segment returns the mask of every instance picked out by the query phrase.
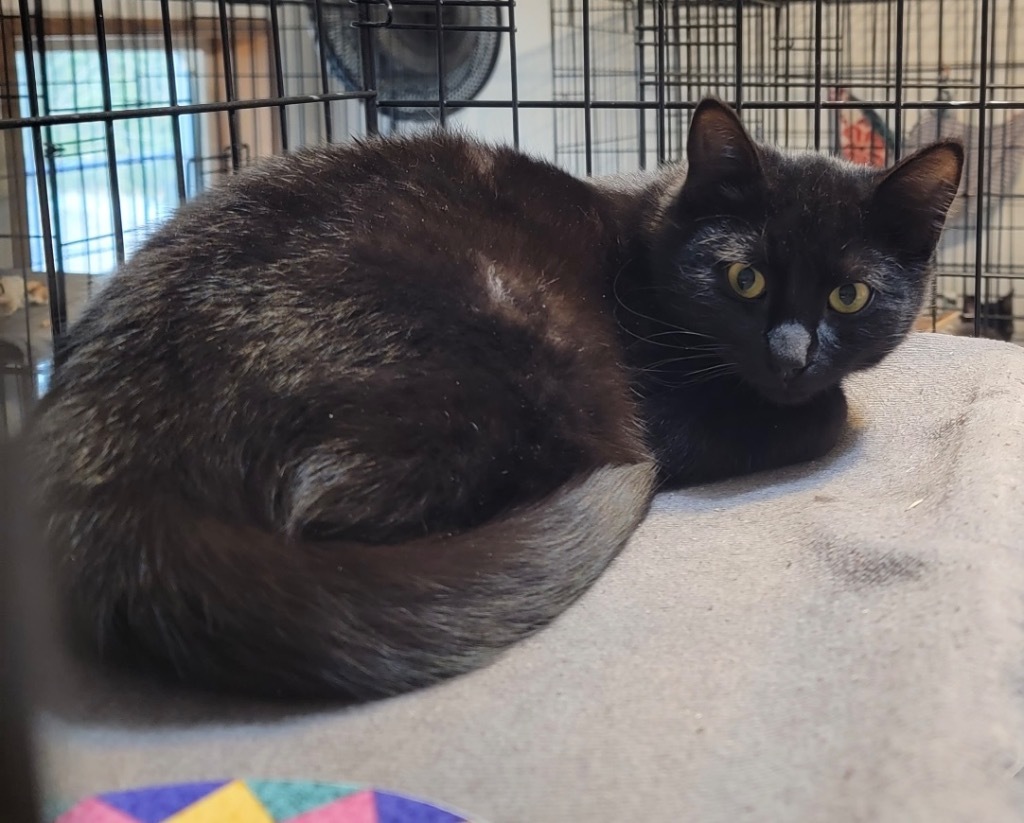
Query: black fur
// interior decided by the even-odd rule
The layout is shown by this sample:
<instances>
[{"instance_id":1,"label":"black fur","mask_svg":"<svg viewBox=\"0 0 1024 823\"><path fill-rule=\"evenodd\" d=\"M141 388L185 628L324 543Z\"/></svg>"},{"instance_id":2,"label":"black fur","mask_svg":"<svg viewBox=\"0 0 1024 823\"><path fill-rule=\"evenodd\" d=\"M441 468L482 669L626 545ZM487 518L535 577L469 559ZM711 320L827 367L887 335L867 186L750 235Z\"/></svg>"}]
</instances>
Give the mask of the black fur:
<instances>
[{"instance_id":1,"label":"black fur","mask_svg":"<svg viewBox=\"0 0 1024 823\"><path fill-rule=\"evenodd\" d=\"M751 142L731 110L707 103L696 110L688 148L690 166L685 175L669 172L660 182L623 197L645 199L647 207L632 225L629 257L617 280L619 322L628 335L627 356L637 376L649 438L664 475L677 482L697 482L819 457L833 447L845 421L846 406L839 383L846 374L876 365L904 339L920 311L927 289L931 257L960 176L964 152L956 142L936 143L884 172L814 154L790 155ZM788 324L798 325L809 335L806 362L794 377L781 367L767 342L773 330ZM768 286L761 299L745 300L731 291L724 272L734 260L751 263L764 273ZM829 307L828 294L836 287L855 280L871 284L872 300L858 314L840 315Z\"/></svg>"},{"instance_id":2,"label":"black fur","mask_svg":"<svg viewBox=\"0 0 1024 823\"><path fill-rule=\"evenodd\" d=\"M49 543L60 558L69 620L94 647L202 685L271 694L377 697L421 686L486 663L503 648L553 619L591 584L643 517L659 470L663 481L694 482L811 459L832 448L846 416L841 377L877 362L903 338L922 300L931 248L958 183L962 152L954 143L927 149L887 175L814 156L791 158L752 143L727 107L708 100L694 114L687 181L677 168L628 184L579 181L543 162L446 134L319 149L267 162L187 205L139 251L76 325L31 431ZM877 286L870 308L842 322L796 379L780 381L764 338L781 318L807 322L827 316L828 290L854 276ZM723 285L722 264L738 254L763 268L772 285L761 301L741 301Z\"/></svg>"},{"instance_id":3,"label":"black fur","mask_svg":"<svg viewBox=\"0 0 1024 823\"><path fill-rule=\"evenodd\" d=\"M1012 291L995 301L983 302L980 321L980 336L988 338L1002 340L1008 342L1012 341L1015 332L1014 313L1014 292ZM964 295L963 306L960 317L962 333L968 335L974 335L975 318L977 302L973 295Z\"/></svg>"}]
</instances>

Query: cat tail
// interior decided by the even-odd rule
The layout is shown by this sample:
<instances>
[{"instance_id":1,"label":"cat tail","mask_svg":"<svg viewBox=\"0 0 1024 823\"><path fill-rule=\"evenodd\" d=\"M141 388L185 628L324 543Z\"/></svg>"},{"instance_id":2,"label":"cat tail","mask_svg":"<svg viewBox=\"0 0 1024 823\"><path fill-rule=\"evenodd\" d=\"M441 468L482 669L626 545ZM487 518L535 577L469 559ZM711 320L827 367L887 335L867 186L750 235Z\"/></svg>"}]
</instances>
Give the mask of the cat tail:
<instances>
[{"instance_id":1,"label":"cat tail","mask_svg":"<svg viewBox=\"0 0 1024 823\"><path fill-rule=\"evenodd\" d=\"M196 685L265 695L373 699L421 687L490 663L505 647L547 625L589 587L620 550L647 511L657 473L652 463L604 467L558 490L545 500L463 533L427 537L396 545L289 541L265 531L194 516L183 502L151 499L131 510L147 512L146 523L136 523L127 536L136 551L110 552L108 528L104 550L95 545L99 565L90 565L88 549L79 540L72 566L76 626L88 626L92 642ZM129 553L133 561L110 568ZM97 524L97 511L91 510L88 523Z\"/></svg>"}]
</instances>

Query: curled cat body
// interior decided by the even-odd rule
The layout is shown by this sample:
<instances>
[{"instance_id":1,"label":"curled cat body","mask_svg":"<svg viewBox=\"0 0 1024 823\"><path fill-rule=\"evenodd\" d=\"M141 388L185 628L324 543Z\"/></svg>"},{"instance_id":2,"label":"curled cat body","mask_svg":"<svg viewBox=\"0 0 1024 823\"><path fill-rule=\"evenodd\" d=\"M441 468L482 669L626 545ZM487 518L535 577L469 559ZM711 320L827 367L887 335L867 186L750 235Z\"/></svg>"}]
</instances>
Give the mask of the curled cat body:
<instances>
[{"instance_id":1,"label":"curled cat body","mask_svg":"<svg viewBox=\"0 0 1024 823\"><path fill-rule=\"evenodd\" d=\"M99 654L204 687L270 695L371 699L415 689L483 665L563 612L607 567L642 519L655 490L817 459L834 447L846 419L841 379L880 361L904 339L925 297L931 256L959 181L963 152L956 142L936 143L883 172L815 154L791 155L754 143L726 104L706 99L693 113L686 164L627 181L581 181L545 162L448 132L307 150L248 169L181 208L125 265L62 340L58 368L27 433L45 542L55 558L68 625Z\"/></svg>"}]
</instances>

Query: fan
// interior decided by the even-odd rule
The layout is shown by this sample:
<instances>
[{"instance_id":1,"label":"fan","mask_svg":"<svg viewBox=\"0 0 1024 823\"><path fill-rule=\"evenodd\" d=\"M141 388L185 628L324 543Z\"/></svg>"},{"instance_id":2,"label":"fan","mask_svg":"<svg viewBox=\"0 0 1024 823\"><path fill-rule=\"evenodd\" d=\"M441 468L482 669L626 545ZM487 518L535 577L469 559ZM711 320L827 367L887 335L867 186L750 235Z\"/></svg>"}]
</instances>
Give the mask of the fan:
<instances>
[{"instance_id":1,"label":"fan","mask_svg":"<svg viewBox=\"0 0 1024 823\"><path fill-rule=\"evenodd\" d=\"M416 5L408 6L395 3L389 26L370 26L376 65L378 100L383 101L424 101L421 106L383 106L381 111L396 120L437 120L439 100L437 6ZM441 19L446 100L472 100L478 95L493 73L500 49L500 32L495 30L503 24L499 7L458 5L441 7ZM329 67L349 90L362 90L361 47L357 5L346 0L325 0L320 4L324 30L320 45L325 49ZM317 9L311 5L314 23ZM446 111L455 111L458 107L446 107Z\"/></svg>"}]
</instances>

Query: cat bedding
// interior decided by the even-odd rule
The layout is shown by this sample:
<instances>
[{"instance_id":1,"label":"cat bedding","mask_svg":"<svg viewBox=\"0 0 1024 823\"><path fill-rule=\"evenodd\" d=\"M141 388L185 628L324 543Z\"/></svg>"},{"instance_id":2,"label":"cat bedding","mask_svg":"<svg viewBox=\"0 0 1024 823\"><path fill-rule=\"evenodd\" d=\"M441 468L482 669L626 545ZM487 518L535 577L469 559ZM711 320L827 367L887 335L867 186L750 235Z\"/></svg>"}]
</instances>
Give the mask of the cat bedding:
<instances>
[{"instance_id":1,"label":"cat bedding","mask_svg":"<svg viewBox=\"0 0 1024 823\"><path fill-rule=\"evenodd\" d=\"M1024 401L1024 351L1006 343L918 333L878 368L848 382L852 423L833 455L808 465L657 496L648 519L593 589L545 631L514 647L494 665L434 688L359 708L279 706L184 696L177 691L100 674L55 675L50 683L66 696L43 722L41 749L52 791L63 797L228 774L311 780L352 780L426 798L492 823L643 820L706 823L745 821L1019 823L1024 805L1024 697Z\"/></svg>"},{"instance_id":2,"label":"cat bedding","mask_svg":"<svg viewBox=\"0 0 1024 823\"><path fill-rule=\"evenodd\" d=\"M930 145L886 171L815 155L789 156L753 142L728 107L708 100L694 112L686 168L667 168L651 179L586 182L518 154L443 135L297 154L236 177L157 232L72 330L50 391L30 431L48 545L61 570L61 604L78 636L103 657L235 694L234 700L194 699L146 680L53 678L66 699L43 722L41 748L54 788L67 796L229 774L364 782L464 808L493 823L592 821L1019 821L1024 667L1024 351L996 342L908 334L928 289L930 261L964 158L955 141ZM238 694L349 700L399 695L358 707L245 704Z\"/></svg>"}]
</instances>

